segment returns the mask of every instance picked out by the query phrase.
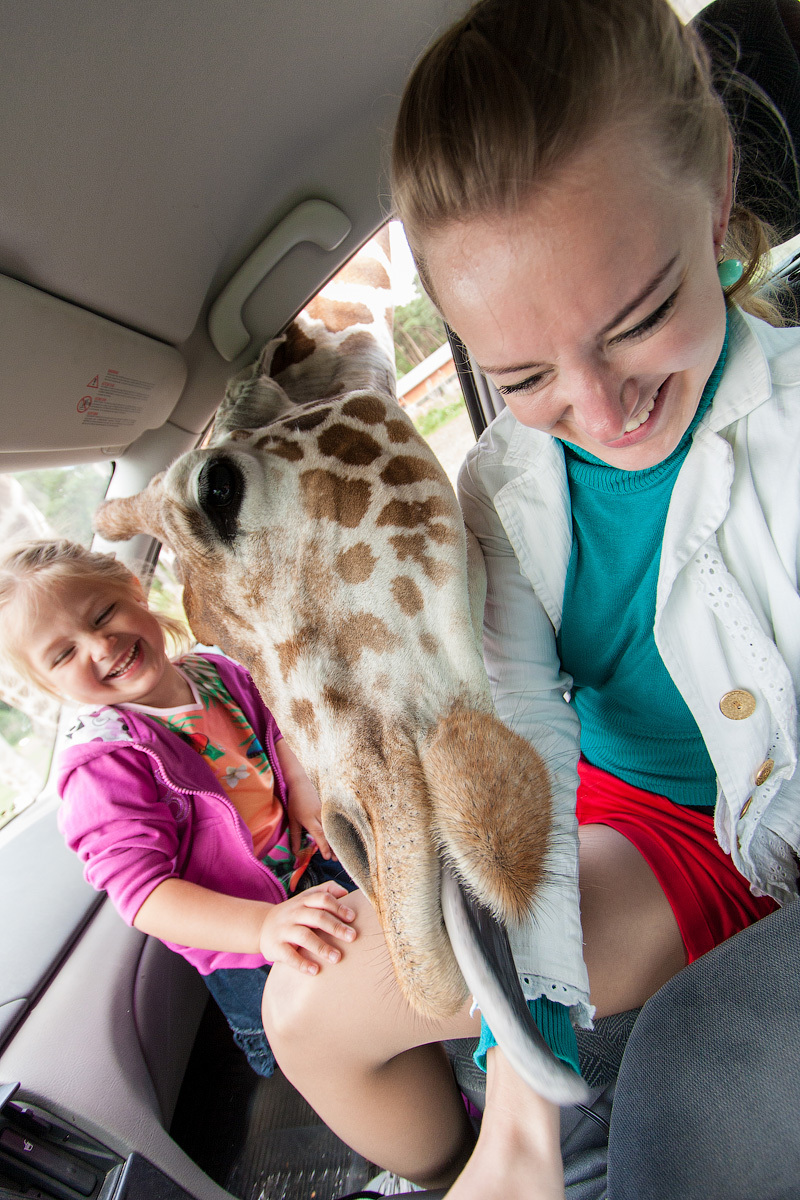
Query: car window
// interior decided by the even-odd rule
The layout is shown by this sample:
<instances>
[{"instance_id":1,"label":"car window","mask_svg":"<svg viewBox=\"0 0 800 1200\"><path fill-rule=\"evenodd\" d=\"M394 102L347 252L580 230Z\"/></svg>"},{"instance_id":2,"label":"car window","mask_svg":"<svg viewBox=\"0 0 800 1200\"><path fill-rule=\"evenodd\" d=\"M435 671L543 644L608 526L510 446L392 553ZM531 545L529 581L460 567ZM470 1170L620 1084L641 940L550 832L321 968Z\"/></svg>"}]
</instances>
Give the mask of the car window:
<instances>
[{"instance_id":1,"label":"car window","mask_svg":"<svg viewBox=\"0 0 800 1200\"><path fill-rule=\"evenodd\" d=\"M444 323L422 287L410 254L401 223L390 222L394 324L395 357L398 381L397 393L399 402L436 455L454 486L460 465L475 437L463 396Z\"/></svg>"},{"instance_id":2,"label":"car window","mask_svg":"<svg viewBox=\"0 0 800 1200\"><path fill-rule=\"evenodd\" d=\"M91 518L94 510L105 494L113 471L113 464L105 462L0 475L0 548L24 538L63 536L88 545L92 538ZM19 678L7 665L0 662L0 828L36 799L47 778L56 737L60 705Z\"/></svg>"}]
</instances>

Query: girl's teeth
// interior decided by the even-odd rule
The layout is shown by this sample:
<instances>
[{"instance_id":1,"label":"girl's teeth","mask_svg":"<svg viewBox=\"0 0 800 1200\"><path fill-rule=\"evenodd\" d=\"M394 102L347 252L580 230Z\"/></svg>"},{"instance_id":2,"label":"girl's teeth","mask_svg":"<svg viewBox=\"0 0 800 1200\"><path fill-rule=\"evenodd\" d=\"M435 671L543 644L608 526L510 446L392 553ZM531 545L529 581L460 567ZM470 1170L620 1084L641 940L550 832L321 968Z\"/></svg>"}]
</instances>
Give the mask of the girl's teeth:
<instances>
[{"instance_id":1,"label":"girl's teeth","mask_svg":"<svg viewBox=\"0 0 800 1200\"><path fill-rule=\"evenodd\" d=\"M130 667L137 653L138 647L138 643L135 643L125 660L119 667L108 673L108 677L117 677Z\"/></svg>"},{"instance_id":2,"label":"girl's teeth","mask_svg":"<svg viewBox=\"0 0 800 1200\"><path fill-rule=\"evenodd\" d=\"M658 393L658 389L645 408L628 422L625 428L625 433L631 433L647 421L650 414L653 410Z\"/></svg>"}]
</instances>

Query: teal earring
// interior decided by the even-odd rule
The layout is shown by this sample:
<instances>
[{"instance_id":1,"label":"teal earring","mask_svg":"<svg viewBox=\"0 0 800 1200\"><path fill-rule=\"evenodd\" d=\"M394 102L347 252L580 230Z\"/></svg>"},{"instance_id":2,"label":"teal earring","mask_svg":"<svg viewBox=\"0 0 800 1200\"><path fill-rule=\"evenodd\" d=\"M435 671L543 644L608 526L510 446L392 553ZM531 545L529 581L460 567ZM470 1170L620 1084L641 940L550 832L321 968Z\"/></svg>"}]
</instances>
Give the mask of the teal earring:
<instances>
[{"instance_id":1,"label":"teal earring","mask_svg":"<svg viewBox=\"0 0 800 1200\"><path fill-rule=\"evenodd\" d=\"M717 270L721 286L724 289L731 287L741 279L744 271L743 263L737 259L733 259L723 258L717 265Z\"/></svg>"}]
</instances>

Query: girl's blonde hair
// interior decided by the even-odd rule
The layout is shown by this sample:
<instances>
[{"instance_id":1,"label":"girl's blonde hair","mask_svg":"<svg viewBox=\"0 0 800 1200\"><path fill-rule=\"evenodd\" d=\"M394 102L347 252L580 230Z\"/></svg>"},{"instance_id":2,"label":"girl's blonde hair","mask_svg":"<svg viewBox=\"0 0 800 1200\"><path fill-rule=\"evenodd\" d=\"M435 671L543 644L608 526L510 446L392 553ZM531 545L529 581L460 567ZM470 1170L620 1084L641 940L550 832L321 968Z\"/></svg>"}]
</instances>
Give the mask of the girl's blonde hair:
<instances>
[{"instance_id":1,"label":"girl's blonde hair","mask_svg":"<svg viewBox=\"0 0 800 1200\"><path fill-rule=\"evenodd\" d=\"M665 173L700 180L718 195L726 177L731 132L725 108L713 88L708 54L696 33L680 21L665 0L482 0L428 49L413 71L402 100L395 131L392 160L393 198L426 289L435 299L424 253L425 240L448 223L512 211L600 132L615 127L637 127L659 147ZM743 260L744 276L725 292L729 301L778 324L777 308L754 293L763 278L762 258L772 237L759 218L734 204L723 253Z\"/></svg>"},{"instance_id":2,"label":"girl's blonde hair","mask_svg":"<svg viewBox=\"0 0 800 1200\"><path fill-rule=\"evenodd\" d=\"M24 643L20 634L20 621L9 620L14 609L21 601L34 611L38 598L57 584L76 579L100 579L117 584L124 589L132 590L137 577L114 555L94 552L77 543L64 539L29 541L7 548L0 559L0 652L5 660L23 679L50 695L58 696L57 691L33 671L26 658ZM150 610L161 627L174 654L183 653L191 642L189 631L182 621L156 610Z\"/></svg>"}]
</instances>

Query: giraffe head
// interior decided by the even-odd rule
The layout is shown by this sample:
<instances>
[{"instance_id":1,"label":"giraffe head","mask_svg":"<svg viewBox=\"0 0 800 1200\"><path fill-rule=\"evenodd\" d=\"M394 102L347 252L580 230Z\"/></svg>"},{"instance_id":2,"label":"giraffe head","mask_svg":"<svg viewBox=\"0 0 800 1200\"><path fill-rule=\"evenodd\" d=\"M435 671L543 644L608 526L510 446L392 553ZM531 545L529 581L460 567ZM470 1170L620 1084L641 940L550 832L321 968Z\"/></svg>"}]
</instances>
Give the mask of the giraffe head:
<instances>
[{"instance_id":1,"label":"giraffe head","mask_svg":"<svg viewBox=\"0 0 800 1200\"><path fill-rule=\"evenodd\" d=\"M284 337L268 345L254 366L232 382L218 414L210 446L187 453L137 497L107 502L98 512L97 529L108 538L127 538L143 530L166 542L180 559L186 614L198 639L218 645L249 668L258 689L321 795L323 825L337 855L378 911L399 983L420 1015L442 1017L455 1013L468 992L442 916L443 867L493 920L506 924L526 917L542 881L549 831L549 774L534 749L495 718L480 646L484 588L481 552L469 544L456 498L437 460L395 401L387 265L384 247L376 240L303 312Z\"/></svg>"}]
</instances>

